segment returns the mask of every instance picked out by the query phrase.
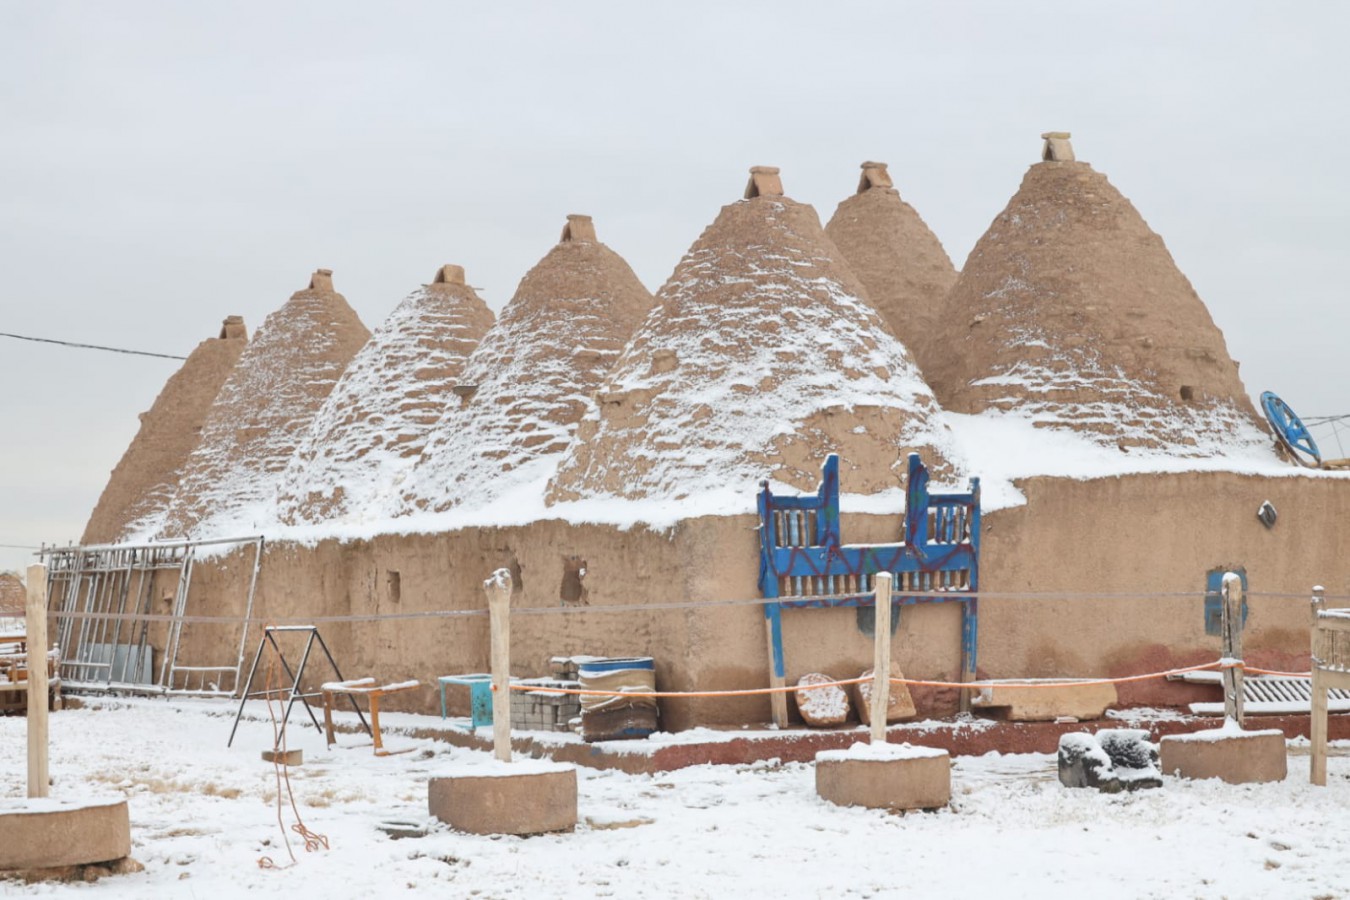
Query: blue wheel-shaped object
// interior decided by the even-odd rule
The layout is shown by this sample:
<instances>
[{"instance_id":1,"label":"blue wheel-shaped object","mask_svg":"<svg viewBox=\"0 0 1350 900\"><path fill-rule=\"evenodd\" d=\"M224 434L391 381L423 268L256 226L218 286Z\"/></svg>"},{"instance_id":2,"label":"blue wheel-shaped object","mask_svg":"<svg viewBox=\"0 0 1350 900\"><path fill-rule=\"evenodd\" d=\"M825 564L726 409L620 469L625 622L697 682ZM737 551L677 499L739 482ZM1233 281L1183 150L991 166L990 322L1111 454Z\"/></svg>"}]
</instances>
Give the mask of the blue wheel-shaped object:
<instances>
[{"instance_id":1,"label":"blue wheel-shaped object","mask_svg":"<svg viewBox=\"0 0 1350 900\"><path fill-rule=\"evenodd\" d=\"M1261 403L1264 413L1281 444L1289 450L1297 462L1311 468L1321 468L1321 455L1317 444L1300 419L1289 406L1274 393L1267 391L1261 395Z\"/></svg>"}]
</instances>

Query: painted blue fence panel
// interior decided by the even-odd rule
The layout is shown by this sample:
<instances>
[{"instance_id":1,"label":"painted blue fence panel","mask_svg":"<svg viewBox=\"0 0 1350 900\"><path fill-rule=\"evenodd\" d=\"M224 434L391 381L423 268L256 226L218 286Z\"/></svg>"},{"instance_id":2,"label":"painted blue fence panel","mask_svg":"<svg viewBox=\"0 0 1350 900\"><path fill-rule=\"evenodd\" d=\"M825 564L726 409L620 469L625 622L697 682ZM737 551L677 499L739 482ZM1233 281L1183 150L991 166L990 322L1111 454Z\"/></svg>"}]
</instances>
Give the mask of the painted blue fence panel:
<instances>
[{"instance_id":1,"label":"painted blue fence panel","mask_svg":"<svg viewBox=\"0 0 1350 900\"><path fill-rule=\"evenodd\" d=\"M830 454L823 467L821 484L814 496L776 496L764 481L758 498L760 553L759 583L762 595L778 602L766 604L765 612L770 624L774 675L784 677L781 625L782 608L872 607L873 576L880 571L893 574L893 601L902 605L931 602L958 602L962 604L962 672L973 678L977 666L978 599L960 594L977 591L981 516L978 478L971 479L967 492L930 493L928 471L916 454L909 455L902 543L875 545L845 545L840 534L838 456Z\"/></svg>"},{"instance_id":2,"label":"painted blue fence panel","mask_svg":"<svg viewBox=\"0 0 1350 900\"><path fill-rule=\"evenodd\" d=\"M1248 612L1246 596L1248 589L1247 574L1244 567L1237 566L1233 567L1220 567L1209 570L1206 575L1206 591L1204 599L1204 612L1205 632L1209 635L1220 635L1222 618L1222 581L1225 574L1230 571L1239 574L1243 591L1242 608L1242 624L1245 628Z\"/></svg>"}]
</instances>

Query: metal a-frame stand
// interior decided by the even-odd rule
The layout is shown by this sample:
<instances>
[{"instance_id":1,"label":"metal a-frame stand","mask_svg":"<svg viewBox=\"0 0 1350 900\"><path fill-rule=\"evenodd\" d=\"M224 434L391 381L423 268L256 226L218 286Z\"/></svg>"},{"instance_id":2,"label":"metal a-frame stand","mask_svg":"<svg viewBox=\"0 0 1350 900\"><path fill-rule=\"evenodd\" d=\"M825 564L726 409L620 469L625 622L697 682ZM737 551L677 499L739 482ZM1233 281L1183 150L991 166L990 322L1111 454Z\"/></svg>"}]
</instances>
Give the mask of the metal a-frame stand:
<instances>
[{"instance_id":1,"label":"metal a-frame stand","mask_svg":"<svg viewBox=\"0 0 1350 900\"><path fill-rule=\"evenodd\" d=\"M313 648L317 642L339 682L344 680L335 660L315 625L296 625L292 626L271 626L264 628L241 698L227 746L231 746L248 699L268 698L278 694L284 694L285 709L279 729L283 732L294 704L297 700L301 702L315 727L322 735L324 731L308 702L308 698L321 696L318 692L304 693L301 689L301 682ZM289 687L253 689L254 680L265 648L270 645L291 683ZM305 632L307 635L298 665L293 671L274 635L288 632ZM367 733L371 734L371 729L355 699L349 696L349 700Z\"/></svg>"}]
</instances>

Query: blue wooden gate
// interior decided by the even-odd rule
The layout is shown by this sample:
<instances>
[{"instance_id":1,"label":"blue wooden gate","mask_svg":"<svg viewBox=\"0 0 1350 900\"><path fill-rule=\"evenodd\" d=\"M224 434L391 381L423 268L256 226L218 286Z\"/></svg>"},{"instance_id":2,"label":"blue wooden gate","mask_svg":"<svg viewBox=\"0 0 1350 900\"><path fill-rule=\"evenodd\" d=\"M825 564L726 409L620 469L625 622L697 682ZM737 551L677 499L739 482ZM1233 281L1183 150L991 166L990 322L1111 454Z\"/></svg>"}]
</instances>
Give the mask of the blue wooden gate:
<instances>
[{"instance_id":1,"label":"blue wooden gate","mask_svg":"<svg viewBox=\"0 0 1350 900\"><path fill-rule=\"evenodd\" d=\"M961 594L977 591L981 515L979 478L972 478L965 493L929 493L929 473L917 454L909 455L902 542L896 544L844 545L840 532L838 457L832 453L824 463L822 482L815 495L795 496L775 495L764 481L758 498L761 552L759 582L762 596L776 601L765 605L771 653L771 674L775 685L784 683L785 669L782 636L782 609L789 608L872 607L873 576L880 571L894 574L894 603L904 605L931 602L958 602L962 604L961 680L974 679L977 662L977 598ZM962 707L966 708L969 699L963 692Z\"/></svg>"}]
</instances>

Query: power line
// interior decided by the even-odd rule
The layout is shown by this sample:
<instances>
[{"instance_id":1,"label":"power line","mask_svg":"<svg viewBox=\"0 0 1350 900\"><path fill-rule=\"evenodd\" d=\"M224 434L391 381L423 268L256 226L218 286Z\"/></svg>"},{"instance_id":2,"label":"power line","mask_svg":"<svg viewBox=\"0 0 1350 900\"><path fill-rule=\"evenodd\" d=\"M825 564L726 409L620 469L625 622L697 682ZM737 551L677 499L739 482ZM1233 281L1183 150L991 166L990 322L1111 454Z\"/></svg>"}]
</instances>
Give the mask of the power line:
<instances>
[{"instance_id":1,"label":"power line","mask_svg":"<svg viewBox=\"0 0 1350 900\"><path fill-rule=\"evenodd\" d=\"M47 343L82 349L92 349L126 354L178 360L183 360L188 357L182 356L135 350L52 339L36 337L0 332L0 336L29 341Z\"/></svg>"}]
</instances>

